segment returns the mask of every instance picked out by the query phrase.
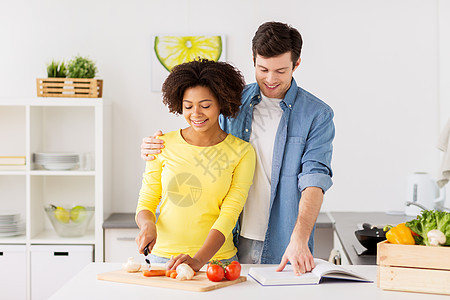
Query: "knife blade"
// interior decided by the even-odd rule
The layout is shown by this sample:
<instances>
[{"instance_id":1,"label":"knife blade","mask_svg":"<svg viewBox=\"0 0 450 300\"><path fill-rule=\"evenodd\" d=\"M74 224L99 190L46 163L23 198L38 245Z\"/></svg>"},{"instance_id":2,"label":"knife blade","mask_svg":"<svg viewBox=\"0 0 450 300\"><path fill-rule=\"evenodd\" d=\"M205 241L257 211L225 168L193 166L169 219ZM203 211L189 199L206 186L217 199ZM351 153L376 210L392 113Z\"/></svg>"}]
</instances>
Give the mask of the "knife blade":
<instances>
[{"instance_id":1,"label":"knife blade","mask_svg":"<svg viewBox=\"0 0 450 300\"><path fill-rule=\"evenodd\" d=\"M149 243L144 249L144 251L145 261L147 265L147 268L150 272L151 268L151 263L149 257L148 257L150 253L148 249Z\"/></svg>"}]
</instances>

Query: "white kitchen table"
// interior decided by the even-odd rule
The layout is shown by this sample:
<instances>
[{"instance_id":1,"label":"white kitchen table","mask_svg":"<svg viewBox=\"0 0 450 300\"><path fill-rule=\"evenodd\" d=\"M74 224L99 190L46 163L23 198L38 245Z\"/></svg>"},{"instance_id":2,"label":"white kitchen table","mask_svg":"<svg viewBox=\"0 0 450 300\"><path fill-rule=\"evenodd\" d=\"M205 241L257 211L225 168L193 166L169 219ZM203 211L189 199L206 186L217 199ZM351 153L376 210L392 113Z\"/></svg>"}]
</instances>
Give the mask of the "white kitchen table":
<instances>
[{"instance_id":1,"label":"white kitchen table","mask_svg":"<svg viewBox=\"0 0 450 300\"><path fill-rule=\"evenodd\" d=\"M216 300L259 299L265 300L296 299L330 299L334 300L341 299L349 300L353 299L358 300L387 299L398 300L449 299L449 296L406 292L385 291L376 287L376 277L377 267L372 265L354 265L344 266L374 281L373 283L368 283L345 281L327 281L317 285L278 286L270 287L263 287L249 276L247 281L230 286L206 292L197 292L130 284L105 281L96 279L97 274L121 269L121 263L91 263L81 271L53 295L49 300L68 300L91 299L100 300L105 299L110 300L121 299L132 300L155 299L180 299L187 300L212 299ZM249 268L257 265L242 265L241 275L247 275Z\"/></svg>"}]
</instances>

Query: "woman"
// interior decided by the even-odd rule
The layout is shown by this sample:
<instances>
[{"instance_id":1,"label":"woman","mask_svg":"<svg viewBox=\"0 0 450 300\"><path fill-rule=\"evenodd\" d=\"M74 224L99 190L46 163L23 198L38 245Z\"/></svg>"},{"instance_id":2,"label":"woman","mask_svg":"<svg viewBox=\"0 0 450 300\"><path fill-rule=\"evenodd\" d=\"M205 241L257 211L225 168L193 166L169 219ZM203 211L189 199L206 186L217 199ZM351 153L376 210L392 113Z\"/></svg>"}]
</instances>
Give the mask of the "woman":
<instances>
[{"instance_id":1,"label":"woman","mask_svg":"<svg viewBox=\"0 0 450 300\"><path fill-rule=\"evenodd\" d=\"M211 259L228 260L237 260L236 251L233 241L232 231L246 200L248 191L252 183L255 164L255 152L250 144L222 131L217 118L222 114L227 117L233 117L237 115L241 101L241 94L245 84L241 73L227 63L201 59L176 66L162 85L163 103L167 105L171 113L183 114L189 127L168 133L161 137L168 147L152 161L147 162L136 212L136 221L141 231L136 239L140 253L144 253L144 248L148 245L151 261L163 263L169 261L168 268L175 269L180 263L186 263L197 271ZM155 210L160 203L160 215L155 225Z\"/></svg>"}]
</instances>

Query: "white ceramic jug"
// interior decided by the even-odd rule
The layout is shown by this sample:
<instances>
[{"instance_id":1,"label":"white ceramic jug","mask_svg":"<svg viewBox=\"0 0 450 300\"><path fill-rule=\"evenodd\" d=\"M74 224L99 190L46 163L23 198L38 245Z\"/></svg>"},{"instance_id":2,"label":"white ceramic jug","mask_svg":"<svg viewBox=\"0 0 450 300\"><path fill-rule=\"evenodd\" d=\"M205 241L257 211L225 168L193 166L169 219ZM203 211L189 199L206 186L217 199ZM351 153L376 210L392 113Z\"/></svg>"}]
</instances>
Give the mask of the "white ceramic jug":
<instances>
[{"instance_id":1,"label":"white ceramic jug","mask_svg":"<svg viewBox=\"0 0 450 300\"><path fill-rule=\"evenodd\" d=\"M409 216L415 216L419 214L424 209L429 210L436 209L440 210L442 208L445 201L445 189L439 189L437 185L435 180L432 179L428 173L418 172L408 175L407 186L407 197L405 205L405 214Z\"/></svg>"}]
</instances>

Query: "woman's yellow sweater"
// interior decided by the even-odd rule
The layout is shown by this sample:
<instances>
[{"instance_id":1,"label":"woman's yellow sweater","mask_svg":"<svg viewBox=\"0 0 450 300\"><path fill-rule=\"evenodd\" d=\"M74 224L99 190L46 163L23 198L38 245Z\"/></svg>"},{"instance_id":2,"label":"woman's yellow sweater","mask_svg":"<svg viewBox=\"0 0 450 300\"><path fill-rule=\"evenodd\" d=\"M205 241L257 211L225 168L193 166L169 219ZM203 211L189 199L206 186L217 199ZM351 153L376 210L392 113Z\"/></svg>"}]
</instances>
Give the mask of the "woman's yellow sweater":
<instances>
[{"instance_id":1,"label":"woman's yellow sweater","mask_svg":"<svg viewBox=\"0 0 450 300\"><path fill-rule=\"evenodd\" d=\"M227 259L233 257L237 251L233 243L232 231L245 203L249 189L252 183L255 165L255 151L250 144L229 134L223 141L213 146L201 147L188 144L183 138L179 129L160 136L165 142L165 147L161 154L156 155L156 159L147 162L140 192L136 215L142 210L149 210L155 215L158 205L160 205L160 214L156 224L157 230L157 240L151 254L163 257L175 256L182 253L192 256L201 248L210 230L215 229L221 232L225 237L225 242L218 252L214 255L213 259Z\"/></svg>"}]
</instances>

